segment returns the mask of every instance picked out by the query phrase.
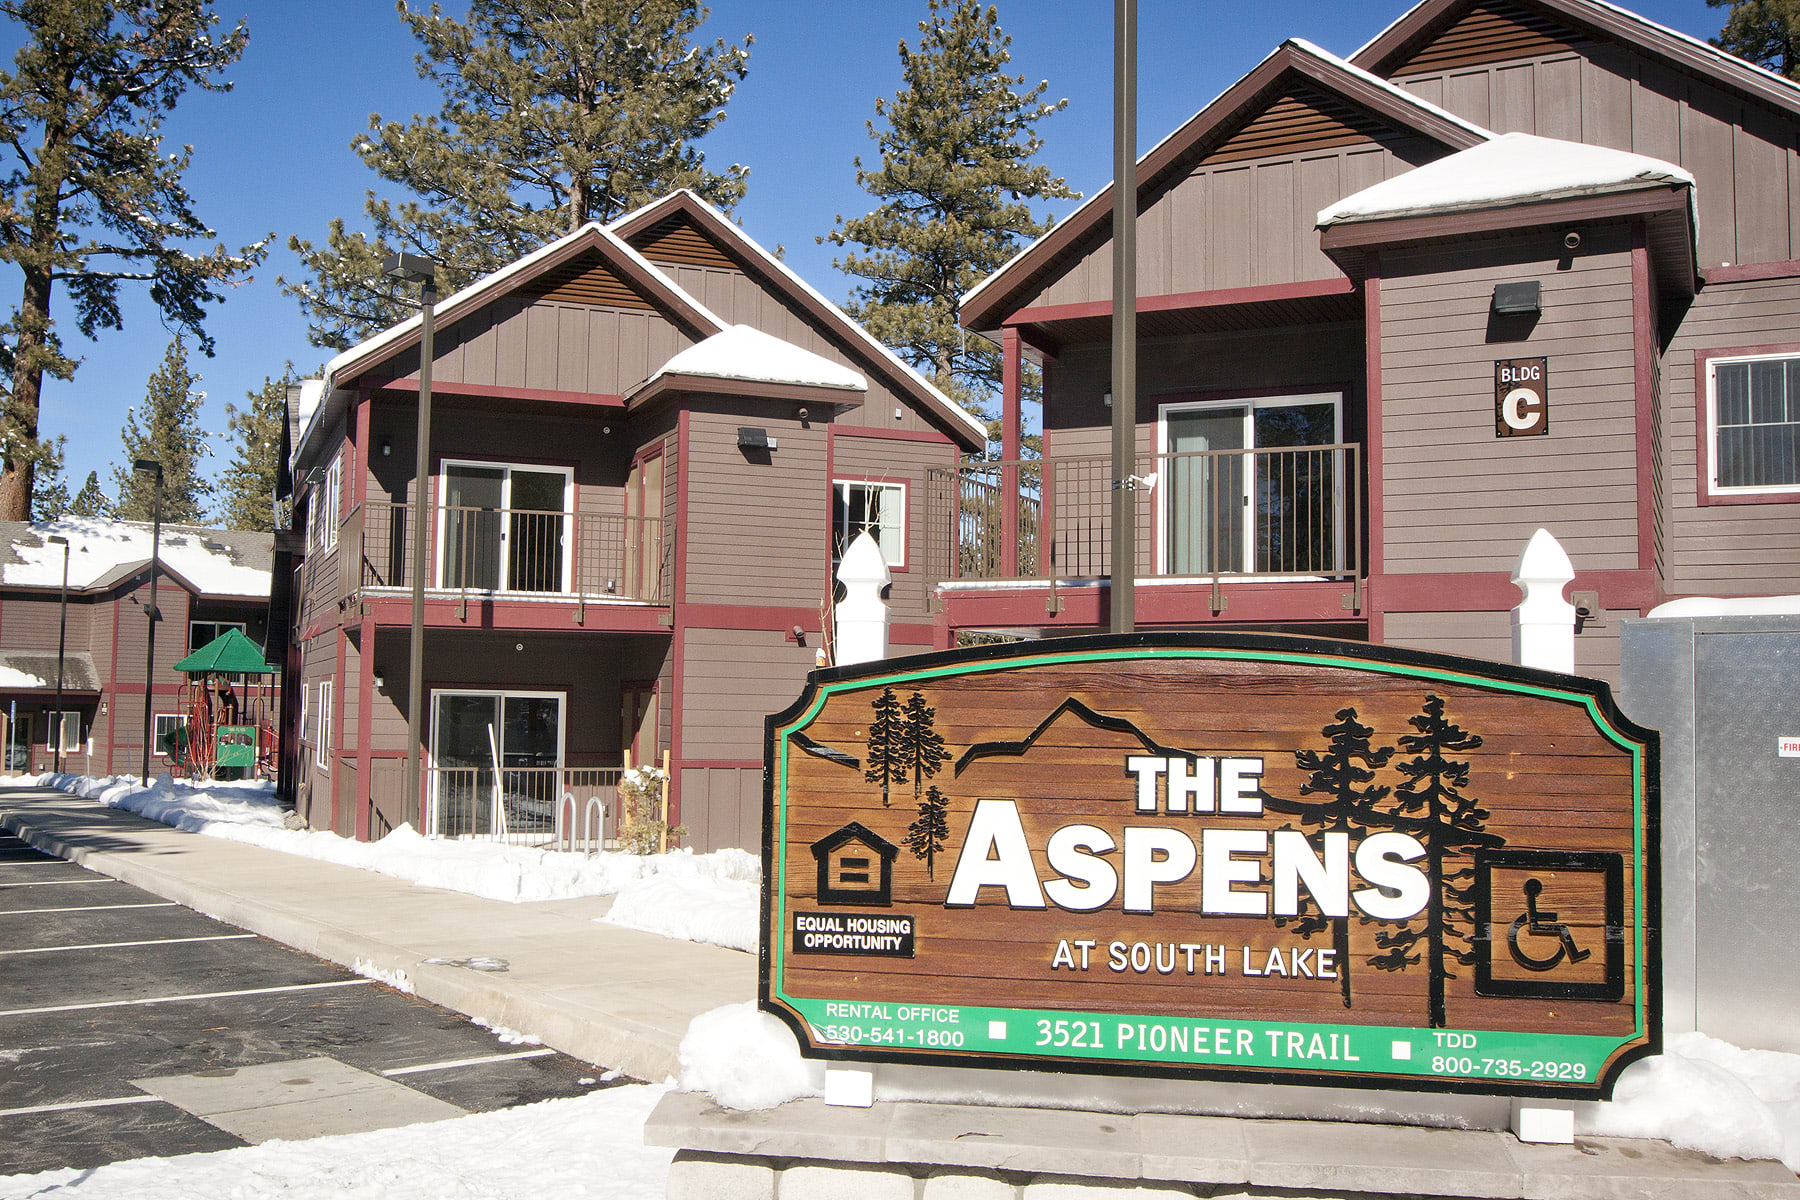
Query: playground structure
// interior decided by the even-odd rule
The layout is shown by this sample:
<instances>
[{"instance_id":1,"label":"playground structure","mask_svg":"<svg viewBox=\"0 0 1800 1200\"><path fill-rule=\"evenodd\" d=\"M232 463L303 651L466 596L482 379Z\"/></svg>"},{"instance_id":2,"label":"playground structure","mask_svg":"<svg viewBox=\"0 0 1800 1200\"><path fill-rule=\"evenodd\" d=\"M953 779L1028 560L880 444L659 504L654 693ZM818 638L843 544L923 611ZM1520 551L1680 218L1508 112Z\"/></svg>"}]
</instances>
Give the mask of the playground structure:
<instances>
[{"instance_id":1,"label":"playground structure","mask_svg":"<svg viewBox=\"0 0 1800 1200\"><path fill-rule=\"evenodd\" d=\"M198 779L216 779L220 770L242 770L245 778L273 777L278 759L278 734L274 708L275 671L241 630L231 629L176 663L174 668L184 676L178 702L183 724L160 740L158 749L182 775Z\"/></svg>"}]
</instances>

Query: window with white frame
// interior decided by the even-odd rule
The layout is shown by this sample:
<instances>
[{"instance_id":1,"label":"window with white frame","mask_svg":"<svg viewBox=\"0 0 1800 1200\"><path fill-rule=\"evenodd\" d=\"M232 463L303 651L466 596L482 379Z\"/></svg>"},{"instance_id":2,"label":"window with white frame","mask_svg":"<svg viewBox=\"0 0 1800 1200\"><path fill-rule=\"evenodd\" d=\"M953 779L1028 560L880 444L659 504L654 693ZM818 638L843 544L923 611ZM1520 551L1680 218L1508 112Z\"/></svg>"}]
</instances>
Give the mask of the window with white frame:
<instances>
[{"instance_id":1,"label":"window with white frame","mask_svg":"<svg viewBox=\"0 0 1800 1200\"><path fill-rule=\"evenodd\" d=\"M327 471L319 499L322 527L320 531L322 549L328 551L334 549L337 544L342 476L341 469L342 455L334 457Z\"/></svg>"},{"instance_id":2,"label":"window with white frame","mask_svg":"<svg viewBox=\"0 0 1800 1200\"><path fill-rule=\"evenodd\" d=\"M247 632L247 624L241 621L210 621L190 620L190 632L188 646L190 652L208 645L229 630L235 630L241 633Z\"/></svg>"},{"instance_id":3,"label":"window with white frame","mask_svg":"<svg viewBox=\"0 0 1800 1200\"><path fill-rule=\"evenodd\" d=\"M1706 363L1707 405L1707 489L1713 496L1800 494L1800 352L1709 358Z\"/></svg>"},{"instance_id":4,"label":"window with white frame","mask_svg":"<svg viewBox=\"0 0 1800 1200\"><path fill-rule=\"evenodd\" d=\"M833 512L833 558L839 559L851 543L865 530L875 537L890 568L905 566L905 524L906 488L905 484L847 480L835 480L834 485Z\"/></svg>"},{"instance_id":5,"label":"window with white frame","mask_svg":"<svg viewBox=\"0 0 1800 1200\"><path fill-rule=\"evenodd\" d=\"M315 747L315 765L324 769L329 769L329 759L332 717L331 704L333 685L332 681L321 681L318 686L317 713L317 739Z\"/></svg>"},{"instance_id":6,"label":"window with white frame","mask_svg":"<svg viewBox=\"0 0 1800 1200\"><path fill-rule=\"evenodd\" d=\"M170 754L174 748L174 743L170 740L172 735L186 726L186 718L182 714L170 713L156 713L154 717L153 748L156 754Z\"/></svg>"},{"instance_id":7,"label":"window with white frame","mask_svg":"<svg viewBox=\"0 0 1800 1200\"><path fill-rule=\"evenodd\" d=\"M61 750L66 753L80 750L82 746L82 717L79 711L68 710L59 712L48 713L48 723L46 748L55 752L58 748L58 734L60 730Z\"/></svg>"}]
</instances>

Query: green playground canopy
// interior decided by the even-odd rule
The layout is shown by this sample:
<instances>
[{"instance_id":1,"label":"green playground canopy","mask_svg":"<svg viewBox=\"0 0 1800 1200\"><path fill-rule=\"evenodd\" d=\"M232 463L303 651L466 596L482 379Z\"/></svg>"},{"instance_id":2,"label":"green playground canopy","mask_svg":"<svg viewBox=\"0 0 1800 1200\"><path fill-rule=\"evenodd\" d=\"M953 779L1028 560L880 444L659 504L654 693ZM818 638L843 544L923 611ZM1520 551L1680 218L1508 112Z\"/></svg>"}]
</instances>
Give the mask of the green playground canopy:
<instances>
[{"instance_id":1,"label":"green playground canopy","mask_svg":"<svg viewBox=\"0 0 1800 1200\"><path fill-rule=\"evenodd\" d=\"M236 629L229 629L208 644L194 651L174 665L175 670L187 674L223 673L228 674L274 674L274 669L264 659L255 644L242 632Z\"/></svg>"}]
</instances>

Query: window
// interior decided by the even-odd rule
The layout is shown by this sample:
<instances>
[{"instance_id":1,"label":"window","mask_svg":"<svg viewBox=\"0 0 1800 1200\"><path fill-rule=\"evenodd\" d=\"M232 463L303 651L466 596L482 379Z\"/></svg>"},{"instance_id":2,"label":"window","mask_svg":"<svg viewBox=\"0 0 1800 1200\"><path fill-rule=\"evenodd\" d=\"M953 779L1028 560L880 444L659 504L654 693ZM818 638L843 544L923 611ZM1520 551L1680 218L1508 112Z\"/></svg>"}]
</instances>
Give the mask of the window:
<instances>
[{"instance_id":1,"label":"window","mask_svg":"<svg viewBox=\"0 0 1800 1200\"><path fill-rule=\"evenodd\" d=\"M333 685L332 681L323 681L318 684L317 717L318 728L315 749L315 765L328 770L329 766L332 715L331 704Z\"/></svg>"},{"instance_id":2,"label":"window","mask_svg":"<svg viewBox=\"0 0 1800 1200\"><path fill-rule=\"evenodd\" d=\"M182 714L158 713L154 715L153 753L168 755L175 746L171 739L180 731L185 730L186 718Z\"/></svg>"},{"instance_id":3,"label":"window","mask_svg":"<svg viewBox=\"0 0 1800 1200\"><path fill-rule=\"evenodd\" d=\"M47 749L55 752L58 748L58 729L61 731L61 751L66 752L79 751L82 747L82 719L79 711L64 711L60 713L52 712L48 714Z\"/></svg>"},{"instance_id":4,"label":"window","mask_svg":"<svg viewBox=\"0 0 1800 1200\"><path fill-rule=\"evenodd\" d=\"M190 633L188 647L190 652L208 645L229 630L236 630L241 633L247 632L246 622L237 621L195 621L190 621Z\"/></svg>"},{"instance_id":5,"label":"window","mask_svg":"<svg viewBox=\"0 0 1800 1200\"><path fill-rule=\"evenodd\" d=\"M848 546L865 530L875 537L890 568L902 568L905 562L905 512L906 488L903 484L834 480L833 519L833 560L839 560Z\"/></svg>"},{"instance_id":6,"label":"window","mask_svg":"<svg viewBox=\"0 0 1800 1200\"><path fill-rule=\"evenodd\" d=\"M1707 490L1714 497L1800 495L1800 353L1767 353L1732 357L1700 357L1706 366Z\"/></svg>"},{"instance_id":7,"label":"window","mask_svg":"<svg viewBox=\"0 0 1800 1200\"><path fill-rule=\"evenodd\" d=\"M308 544L327 551L335 548L340 514L341 474L341 457L334 457L324 476L311 495L308 507Z\"/></svg>"},{"instance_id":8,"label":"window","mask_svg":"<svg viewBox=\"0 0 1800 1200\"><path fill-rule=\"evenodd\" d=\"M442 502L439 511L439 587L490 591L563 592L570 590L569 557L565 552L572 473L565 469L502 464L447 462L443 463Z\"/></svg>"}]
</instances>

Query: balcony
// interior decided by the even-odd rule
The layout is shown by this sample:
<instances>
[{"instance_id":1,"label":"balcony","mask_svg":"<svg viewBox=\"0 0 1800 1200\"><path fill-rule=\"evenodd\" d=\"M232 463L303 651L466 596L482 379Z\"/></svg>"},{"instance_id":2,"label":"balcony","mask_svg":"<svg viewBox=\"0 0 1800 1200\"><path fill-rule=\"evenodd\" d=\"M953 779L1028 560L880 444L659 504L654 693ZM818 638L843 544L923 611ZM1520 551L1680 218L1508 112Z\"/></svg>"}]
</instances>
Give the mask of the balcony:
<instances>
[{"instance_id":1,"label":"balcony","mask_svg":"<svg viewBox=\"0 0 1800 1200\"><path fill-rule=\"evenodd\" d=\"M1362 573L1362 478L1359 446L1346 444L1170 453L1138 456L1136 580L1203 586L1210 591L1214 615L1226 608L1226 588L1237 583L1350 584L1354 592ZM1108 455L967 464L925 472L925 572L931 593L943 596L996 588L1049 585L1053 601L1057 588L1093 585L1111 576L1112 464Z\"/></svg>"},{"instance_id":2,"label":"balcony","mask_svg":"<svg viewBox=\"0 0 1800 1200\"><path fill-rule=\"evenodd\" d=\"M426 507L427 596L436 602L455 602L459 619L466 620L470 603L556 604L575 605L580 620L590 605L666 606L671 592L671 544L660 518L619 515L432 504ZM343 522L338 557L341 598L366 600L410 592L413 540L418 531L413 505L372 498L353 510Z\"/></svg>"}]
</instances>

